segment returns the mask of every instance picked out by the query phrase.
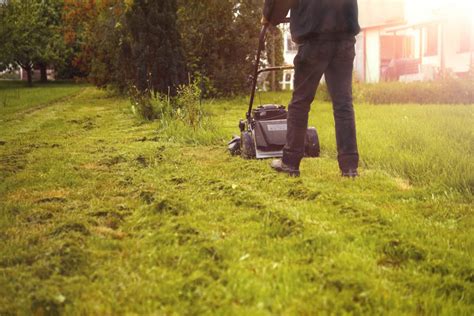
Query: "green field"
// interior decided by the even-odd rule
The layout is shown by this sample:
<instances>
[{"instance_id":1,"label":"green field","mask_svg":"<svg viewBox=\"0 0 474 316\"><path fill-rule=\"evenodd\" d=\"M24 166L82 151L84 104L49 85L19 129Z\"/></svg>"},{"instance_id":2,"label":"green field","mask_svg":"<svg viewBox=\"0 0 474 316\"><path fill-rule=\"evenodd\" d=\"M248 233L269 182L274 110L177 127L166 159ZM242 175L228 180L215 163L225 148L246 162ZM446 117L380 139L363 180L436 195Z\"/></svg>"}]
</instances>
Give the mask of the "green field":
<instances>
[{"instance_id":1,"label":"green field","mask_svg":"<svg viewBox=\"0 0 474 316\"><path fill-rule=\"evenodd\" d=\"M40 84L36 83L34 87L27 87L25 82L17 81L0 81L0 117L4 117L11 116L15 118L28 112L33 111L45 106L54 101L57 101L69 96L80 91L85 86L66 82L55 82Z\"/></svg>"},{"instance_id":2,"label":"green field","mask_svg":"<svg viewBox=\"0 0 474 316\"><path fill-rule=\"evenodd\" d=\"M310 123L318 128L322 144L322 158L305 160L302 164L302 178L296 179L272 173L266 161L245 161L227 154L225 147L246 109L246 99L214 100L204 104L209 116L205 129L194 130L179 122L143 122L133 115L128 101L89 87L64 84L31 89L0 84L0 100L10 100L0 107L0 314L77 315L141 314L308 315L328 314L425 315L474 315L473 213L474 161L474 106L415 105L381 106L362 104L356 106L362 166L361 177L354 181L340 177L337 167L332 113L329 103L315 102ZM288 103L289 93L262 94L262 101Z\"/></svg>"}]
</instances>

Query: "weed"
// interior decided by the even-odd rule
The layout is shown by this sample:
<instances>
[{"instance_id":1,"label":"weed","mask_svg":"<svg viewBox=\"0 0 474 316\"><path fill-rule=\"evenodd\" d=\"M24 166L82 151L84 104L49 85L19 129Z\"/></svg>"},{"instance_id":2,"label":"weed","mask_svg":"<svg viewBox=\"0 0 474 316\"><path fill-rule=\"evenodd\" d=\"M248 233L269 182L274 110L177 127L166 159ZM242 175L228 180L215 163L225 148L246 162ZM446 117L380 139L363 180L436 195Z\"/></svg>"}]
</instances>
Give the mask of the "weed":
<instances>
[{"instance_id":1,"label":"weed","mask_svg":"<svg viewBox=\"0 0 474 316\"><path fill-rule=\"evenodd\" d=\"M197 81L179 87L177 97L175 101L176 103L176 116L180 119L186 124L190 126L195 129L199 128L203 118L203 112L201 106L201 91Z\"/></svg>"}]
</instances>

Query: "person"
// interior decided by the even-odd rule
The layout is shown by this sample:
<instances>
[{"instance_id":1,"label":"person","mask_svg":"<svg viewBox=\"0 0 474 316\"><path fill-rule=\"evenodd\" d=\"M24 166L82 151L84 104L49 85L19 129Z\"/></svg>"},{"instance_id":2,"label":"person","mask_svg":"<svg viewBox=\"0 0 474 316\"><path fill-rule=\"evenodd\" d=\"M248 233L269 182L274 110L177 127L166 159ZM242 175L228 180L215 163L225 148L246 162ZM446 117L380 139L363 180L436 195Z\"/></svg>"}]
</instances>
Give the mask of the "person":
<instances>
[{"instance_id":1,"label":"person","mask_svg":"<svg viewBox=\"0 0 474 316\"><path fill-rule=\"evenodd\" d=\"M308 114L323 74L332 100L335 121L338 161L342 176L347 177L358 177L358 169L359 157L356 136L355 116L353 107L352 92L352 80L353 64L355 56L355 37L360 31L357 0L280 0L291 1L290 29L293 41L298 44L298 51L294 61L295 70L294 89L291 101L288 108L288 125L286 141L282 159L275 160L270 164L274 170L294 176L300 176L299 166L304 155L306 131L308 126ZM278 0L265 0L264 12L262 20L263 24L270 23L272 8Z\"/></svg>"}]
</instances>

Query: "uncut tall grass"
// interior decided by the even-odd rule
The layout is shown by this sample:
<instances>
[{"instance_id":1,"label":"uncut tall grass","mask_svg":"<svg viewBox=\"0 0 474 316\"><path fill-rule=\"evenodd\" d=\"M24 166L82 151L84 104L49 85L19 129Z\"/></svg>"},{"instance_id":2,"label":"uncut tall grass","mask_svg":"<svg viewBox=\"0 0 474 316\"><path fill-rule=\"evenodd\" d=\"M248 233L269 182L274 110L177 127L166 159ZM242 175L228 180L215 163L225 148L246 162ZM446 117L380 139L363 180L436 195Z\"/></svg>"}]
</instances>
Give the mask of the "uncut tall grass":
<instances>
[{"instance_id":1,"label":"uncut tall grass","mask_svg":"<svg viewBox=\"0 0 474 316\"><path fill-rule=\"evenodd\" d=\"M454 189L467 193L472 193L474 185L474 107L470 105L419 105L415 104L391 105L376 105L355 103L359 148L362 166L368 169L377 169L385 171L389 174L407 179L412 184L418 184L429 185L442 190ZM313 104L310 116L310 124L318 129L323 154L336 159L336 148L334 122L331 104L317 99ZM262 103L278 103L287 105L292 95L287 92L262 94Z\"/></svg>"}]
</instances>

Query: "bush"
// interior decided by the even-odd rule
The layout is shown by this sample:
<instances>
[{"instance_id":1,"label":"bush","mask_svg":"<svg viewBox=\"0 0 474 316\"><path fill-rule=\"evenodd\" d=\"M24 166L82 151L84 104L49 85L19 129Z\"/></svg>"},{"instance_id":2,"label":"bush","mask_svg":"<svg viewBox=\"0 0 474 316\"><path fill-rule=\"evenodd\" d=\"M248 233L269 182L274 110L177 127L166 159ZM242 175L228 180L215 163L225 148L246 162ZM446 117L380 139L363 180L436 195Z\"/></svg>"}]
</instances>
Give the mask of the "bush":
<instances>
[{"instance_id":1,"label":"bush","mask_svg":"<svg viewBox=\"0 0 474 316\"><path fill-rule=\"evenodd\" d=\"M132 106L132 110L134 114L146 120L151 121L157 119L165 119L171 116L173 111L172 110L171 101L169 97L158 94L155 95L148 90L142 92L135 86L129 87L129 94Z\"/></svg>"},{"instance_id":2,"label":"bush","mask_svg":"<svg viewBox=\"0 0 474 316\"><path fill-rule=\"evenodd\" d=\"M203 113L201 107L201 91L199 87L199 83L196 81L187 85L183 85L179 86L177 92L177 96L174 101L175 105L175 117L181 119L182 121L195 129L199 126L201 122L203 117Z\"/></svg>"},{"instance_id":3,"label":"bush","mask_svg":"<svg viewBox=\"0 0 474 316\"><path fill-rule=\"evenodd\" d=\"M177 88L177 96L173 98L165 95L152 93L150 89L141 92L135 85L129 89L129 93L132 105L132 111L141 117L146 120L153 120L160 119L162 122L172 120L178 120L195 129L199 128L203 118L203 112L201 106L201 91L199 87L199 82L195 81L187 85L182 85Z\"/></svg>"},{"instance_id":4,"label":"bush","mask_svg":"<svg viewBox=\"0 0 474 316\"><path fill-rule=\"evenodd\" d=\"M8 72L0 73L0 79L3 80L20 80L20 74L16 71L6 71Z\"/></svg>"}]
</instances>

